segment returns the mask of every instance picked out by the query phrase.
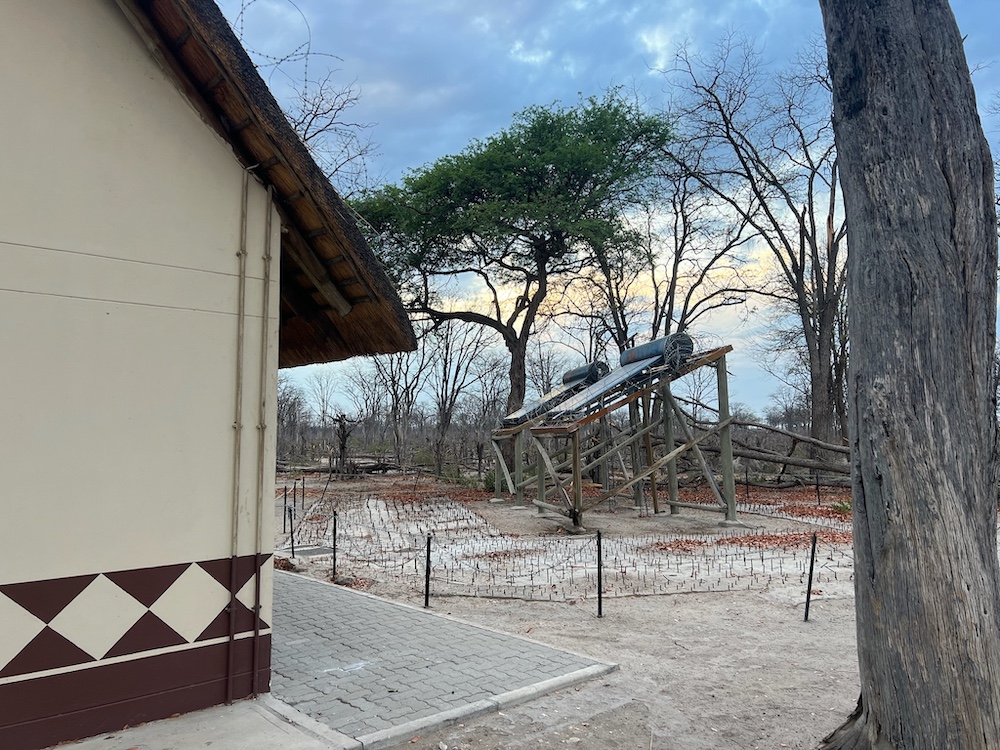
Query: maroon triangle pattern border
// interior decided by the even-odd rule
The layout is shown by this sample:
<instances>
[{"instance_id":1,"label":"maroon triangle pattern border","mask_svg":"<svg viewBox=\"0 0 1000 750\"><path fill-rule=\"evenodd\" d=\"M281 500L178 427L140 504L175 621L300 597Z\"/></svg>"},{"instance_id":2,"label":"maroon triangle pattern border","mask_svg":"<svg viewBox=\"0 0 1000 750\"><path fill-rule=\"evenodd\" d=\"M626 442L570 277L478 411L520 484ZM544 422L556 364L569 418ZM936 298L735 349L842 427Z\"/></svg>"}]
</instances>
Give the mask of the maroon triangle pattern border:
<instances>
[{"instance_id":1,"label":"maroon triangle pattern border","mask_svg":"<svg viewBox=\"0 0 1000 750\"><path fill-rule=\"evenodd\" d=\"M47 626L0 671L0 677L7 677L37 672L95 661L92 657L56 631Z\"/></svg>"},{"instance_id":2,"label":"maroon triangle pattern border","mask_svg":"<svg viewBox=\"0 0 1000 750\"><path fill-rule=\"evenodd\" d=\"M47 624L38 634L5 664L0 662L0 678L4 678L99 662L48 625L67 607L102 573L0 585L0 593ZM183 645L189 642L149 609L180 577L191 565L198 565L228 590L233 566L232 558L217 559L109 572L102 574L144 606L147 610L131 628L113 645L104 658L141 654L156 649ZM236 581L231 600L235 605L236 634L253 631L256 623L262 630L270 627L234 597L242 587L272 559L270 554L240 556L235 559ZM229 634L229 601L191 645Z\"/></svg>"},{"instance_id":3,"label":"maroon triangle pattern border","mask_svg":"<svg viewBox=\"0 0 1000 750\"><path fill-rule=\"evenodd\" d=\"M186 639L165 623L151 611L147 611L122 637L105 655L105 658L134 654L165 647L182 645L187 643Z\"/></svg>"},{"instance_id":4,"label":"maroon triangle pattern border","mask_svg":"<svg viewBox=\"0 0 1000 750\"><path fill-rule=\"evenodd\" d=\"M0 585L0 592L39 619L48 624L86 588L99 574L95 573L86 575L2 585Z\"/></svg>"},{"instance_id":5,"label":"maroon triangle pattern border","mask_svg":"<svg viewBox=\"0 0 1000 750\"><path fill-rule=\"evenodd\" d=\"M233 569L231 557L213 560L198 562L199 567L206 571L219 583L228 590ZM254 556L236 557L235 572L235 585L233 591L237 592L252 578L256 571ZM261 568L271 555L262 555Z\"/></svg>"},{"instance_id":6,"label":"maroon triangle pattern border","mask_svg":"<svg viewBox=\"0 0 1000 750\"><path fill-rule=\"evenodd\" d=\"M190 567L190 563L112 572L103 575L117 585L146 607L151 607L162 594Z\"/></svg>"}]
</instances>

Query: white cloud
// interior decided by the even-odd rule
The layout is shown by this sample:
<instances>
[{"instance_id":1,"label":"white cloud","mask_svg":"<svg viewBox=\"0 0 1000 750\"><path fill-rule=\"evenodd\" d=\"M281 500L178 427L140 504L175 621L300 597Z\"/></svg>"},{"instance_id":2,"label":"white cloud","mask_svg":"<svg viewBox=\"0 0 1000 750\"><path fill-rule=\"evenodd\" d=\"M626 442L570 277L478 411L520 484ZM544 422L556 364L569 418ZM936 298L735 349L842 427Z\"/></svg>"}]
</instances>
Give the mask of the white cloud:
<instances>
[{"instance_id":1,"label":"white cloud","mask_svg":"<svg viewBox=\"0 0 1000 750\"><path fill-rule=\"evenodd\" d=\"M510 51L510 57L518 62L538 66L543 65L551 59L553 54L551 50L539 49L529 49L522 40L518 40L513 45Z\"/></svg>"},{"instance_id":2,"label":"white cloud","mask_svg":"<svg viewBox=\"0 0 1000 750\"><path fill-rule=\"evenodd\" d=\"M638 34L638 40L641 50L649 57L648 62L653 69L660 70L668 68L680 44L689 37L691 29L695 27L697 19L697 13L692 9L688 9L669 21L642 28Z\"/></svg>"}]
</instances>

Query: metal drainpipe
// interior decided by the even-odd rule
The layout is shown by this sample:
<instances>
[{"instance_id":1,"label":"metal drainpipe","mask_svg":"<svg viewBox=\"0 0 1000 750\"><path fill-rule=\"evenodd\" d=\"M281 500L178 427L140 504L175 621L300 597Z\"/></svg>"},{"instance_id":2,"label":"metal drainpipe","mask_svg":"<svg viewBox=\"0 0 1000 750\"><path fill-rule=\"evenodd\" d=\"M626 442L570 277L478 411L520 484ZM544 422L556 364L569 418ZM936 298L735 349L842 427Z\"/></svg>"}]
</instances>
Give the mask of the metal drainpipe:
<instances>
[{"instance_id":1,"label":"metal drainpipe","mask_svg":"<svg viewBox=\"0 0 1000 750\"><path fill-rule=\"evenodd\" d=\"M261 592L261 582L262 520L265 500L264 489L266 481L265 448L269 364L268 357L269 329L269 301L271 277L272 247L273 188L269 184L267 191L264 247L263 294L261 323L260 366L259 379L260 391L258 421L258 444L257 457L258 481L257 506L255 515L254 594L254 623L251 690L254 698L258 695Z\"/></svg>"},{"instance_id":2,"label":"metal drainpipe","mask_svg":"<svg viewBox=\"0 0 1000 750\"><path fill-rule=\"evenodd\" d=\"M235 431L234 444L230 577L229 586L230 592L226 684L226 704L232 704L234 696L236 609L236 564L238 552L241 477L243 389L243 361L245 329L247 238L249 175L250 167L243 171L241 203L240 234L238 257L239 261L239 270L237 346L235 373L236 390L233 427Z\"/></svg>"}]
</instances>

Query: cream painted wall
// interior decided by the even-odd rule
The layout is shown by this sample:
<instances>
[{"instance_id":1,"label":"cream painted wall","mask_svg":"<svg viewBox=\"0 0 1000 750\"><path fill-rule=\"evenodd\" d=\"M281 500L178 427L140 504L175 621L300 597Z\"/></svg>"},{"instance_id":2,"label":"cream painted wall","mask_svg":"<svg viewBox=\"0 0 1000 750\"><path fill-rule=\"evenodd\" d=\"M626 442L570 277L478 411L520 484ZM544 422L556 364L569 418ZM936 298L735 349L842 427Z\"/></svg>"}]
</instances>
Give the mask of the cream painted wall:
<instances>
[{"instance_id":1,"label":"cream painted wall","mask_svg":"<svg viewBox=\"0 0 1000 750\"><path fill-rule=\"evenodd\" d=\"M4 166L0 190L0 465L3 475L0 532L0 584L230 556L234 454L242 171L229 146L204 123L158 65L112 0L5 0L0 6L0 161ZM254 553L257 497L265 498L261 535L266 551L271 545L280 224L262 186L249 180L243 415L238 554ZM266 341L262 342L265 221L270 211L273 258ZM267 402L263 487L258 480L258 409L262 393Z\"/></svg>"}]
</instances>

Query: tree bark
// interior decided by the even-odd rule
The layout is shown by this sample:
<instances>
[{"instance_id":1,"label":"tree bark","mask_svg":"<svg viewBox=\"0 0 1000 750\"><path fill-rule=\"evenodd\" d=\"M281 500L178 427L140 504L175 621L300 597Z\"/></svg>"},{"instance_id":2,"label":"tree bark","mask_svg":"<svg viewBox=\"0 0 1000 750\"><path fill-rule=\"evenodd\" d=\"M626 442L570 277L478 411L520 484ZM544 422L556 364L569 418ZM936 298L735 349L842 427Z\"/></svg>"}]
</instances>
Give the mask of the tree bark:
<instances>
[{"instance_id":1,"label":"tree bark","mask_svg":"<svg viewBox=\"0 0 1000 750\"><path fill-rule=\"evenodd\" d=\"M506 407L508 415L523 407L526 392L527 378L526 364L527 352L527 337L519 336L507 343L511 358L509 370L510 387Z\"/></svg>"},{"instance_id":2,"label":"tree bark","mask_svg":"<svg viewBox=\"0 0 1000 750\"><path fill-rule=\"evenodd\" d=\"M849 232L848 293L851 337L850 386L857 624L861 695L856 713L822 743L823 748L935 750L1000 747L1000 581L996 545L995 457L996 421L991 369L995 340L997 242L992 187L992 162L980 124L959 30L946 0L821 0L834 92L836 137Z\"/></svg>"}]
</instances>

